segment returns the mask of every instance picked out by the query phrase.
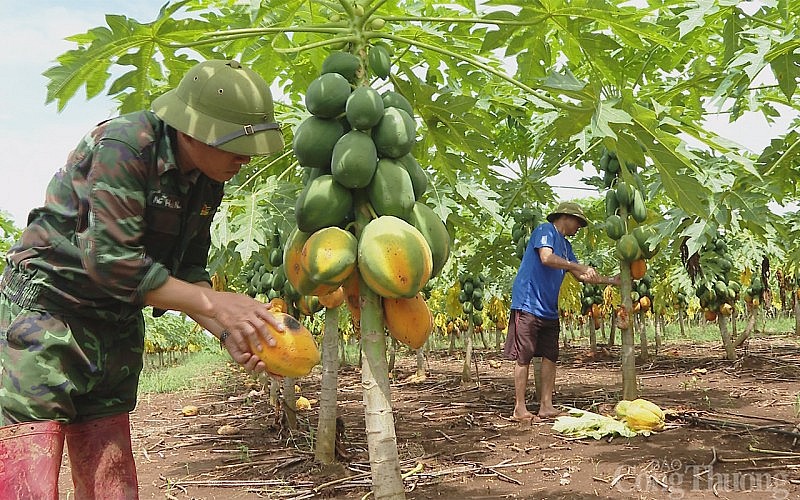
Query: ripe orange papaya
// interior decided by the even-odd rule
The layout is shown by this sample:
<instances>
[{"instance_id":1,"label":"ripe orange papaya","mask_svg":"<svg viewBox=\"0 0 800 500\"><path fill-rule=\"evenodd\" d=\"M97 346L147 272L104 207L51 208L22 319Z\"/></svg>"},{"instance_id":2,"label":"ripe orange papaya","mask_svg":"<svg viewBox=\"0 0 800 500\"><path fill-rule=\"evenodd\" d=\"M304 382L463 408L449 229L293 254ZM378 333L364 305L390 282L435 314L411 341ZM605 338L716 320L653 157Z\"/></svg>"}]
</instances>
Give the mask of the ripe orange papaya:
<instances>
[{"instance_id":1,"label":"ripe orange papaya","mask_svg":"<svg viewBox=\"0 0 800 500\"><path fill-rule=\"evenodd\" d=\"M413 298L383 298L383 305L384 319L389 334L398 341L414 349L422 347L433 329L433 317L421 293L417 293Z\"/></svg>"},{"instance_id":2,"label":"ripe orange papaya","mask_svg":"<svg viewBox=\"0 0 800 500\"><path fill-rule=\"evenodd\" d=\"M381 216L371 221L364 227L358 243L358 270L363 280L374 292L382 297L397 298L412 298L420 291L430 278L433 264L431 250L421 232L406 221L394 216Z\"/></svg>"},{"instance_id":3,"label":"ripe orange papaya","mask_svg":"<svg viewBox=\"0 0 800 500\"><path fill-rule=\"evenodd\" d=\"M278 331L268 326L269 333L276 341L276 346L269 346L263 339L256 344L248 339L251 349L266 365L269 372L280 376L296 378L307 375L320 360L320 354L313 336L297 319L285 313L272 313L285 328L283 332Z\"/></svg>"},{"instance_id":4,"label":"ripe orange papaya","mask_svg":"<svg viewBox=\"0 0 800 500\"><path fill-rule=\"evenodd\" d=\"M271 306L271 312L279 312L288 313L288 306L286 302L283 298L279 297L275 297L268 302Z\"/></svg>"},{"instance_id":5,"label":"ripe orange papaya","mask_svg":"<svg viewBox=\"0 0 800 500\"><path fill-rule=\"evenodd\" d=\"M342 286L328 294L320 296L318 298L321 305L327 308L336 308L340 306L344 303L345 299L345 294L344 290Z\"/></svg>"},{"instance_id":6,"label":"ripe orange papaya","mask_svg":"<svg viewBox=\"0 0 800 500\"><path fill-rule=\"evenodd\" d=\"M357 268L356 268L345 281L342 286L345 296L345 301L353 319L357 325L360 321L360 277Z\"/></svg>"},{"instance_id":7,"label":"ripe orange papaya","mask_svg":"<svg viewBox=\"0 0 800 500\"><path fill-rule=\"evenodd\" d=\"M302 250L305 243L308 239L310 235L299 230L296 226L288 237L284 247L283 264L286 278L293 288L302 295L324 295L335 290L338 286L317 283L313 281L305 270L302 264Z\"/></svg>"},{"instance_id":8,"label":"ripe orange papaya","mask_svg":"<svg viewBox=\"0 0 800 500\"><path fill-rule=\"evenodd\" d=\"M301 250L300 264L311 280L317 283L328 285L340 286L356 266L357 247L358 241L353 234L335 226L331 226L317 230L307 238Z\"/></svg>"},{"instance_id":9,"label":"ripe orange papaya","mask_svg":"<svg viewBox=\"0 0 800 500\"><path fill-rule=\"evenodd\" d=\"M647 296L643 296L639 299L639 303L642 311L646 311L649 310L652 304L650 298Z\"/></svg>"},{"instance_id":10,"label":"ripe orange papaya","mask_svg":"<svg viewBox=\"0 0 800 500\"><path fill-rule=\"evenodd\" d=\"M636 280L642 279L646 272L647 268L646 263L644 259L638 259L633 261L630 265L631 277Z\"/></svg>"}]
</instances>

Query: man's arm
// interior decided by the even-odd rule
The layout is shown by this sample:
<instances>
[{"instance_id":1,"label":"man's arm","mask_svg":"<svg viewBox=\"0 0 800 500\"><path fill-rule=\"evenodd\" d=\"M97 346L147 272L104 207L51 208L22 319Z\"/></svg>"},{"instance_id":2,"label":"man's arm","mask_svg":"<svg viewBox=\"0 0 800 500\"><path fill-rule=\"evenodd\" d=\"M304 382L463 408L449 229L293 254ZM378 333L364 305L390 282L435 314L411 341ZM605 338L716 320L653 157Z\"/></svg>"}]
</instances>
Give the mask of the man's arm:
<instances>
[{"instance_id":1,"label":"man's arm","mask_svg":"<svg viewBox=\"0 0 800 500\"><path fill-rule=\"evenodd\" d=\"M600 275L593 267L589 266L565 259L555 254L551 247L542 247L537 249L541 262L548 267L567 270L577 279L582 282L597 284L604 284L619 285L619 277L608 277Z\"/></svg>"}]
</instances>

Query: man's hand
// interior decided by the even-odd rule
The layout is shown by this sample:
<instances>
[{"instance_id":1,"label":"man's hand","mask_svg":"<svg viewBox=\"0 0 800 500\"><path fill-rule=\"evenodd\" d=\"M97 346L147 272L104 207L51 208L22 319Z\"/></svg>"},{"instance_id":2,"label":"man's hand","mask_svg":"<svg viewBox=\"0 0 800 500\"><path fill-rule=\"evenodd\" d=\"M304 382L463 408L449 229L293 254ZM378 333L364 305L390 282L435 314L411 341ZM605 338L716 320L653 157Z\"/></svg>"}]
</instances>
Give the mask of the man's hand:
<instances>
[{"instance_id":1,"label":"man's hand","mask_svg":"<svg viewBox=\"0 0 800 500\"><path fill-rule=\"evenodd\" d=\"M578 279L580 281L594 284L601 283L601 277L593 267L588 266L583 272L579 274Z\"/></svg>"}]
</instances>

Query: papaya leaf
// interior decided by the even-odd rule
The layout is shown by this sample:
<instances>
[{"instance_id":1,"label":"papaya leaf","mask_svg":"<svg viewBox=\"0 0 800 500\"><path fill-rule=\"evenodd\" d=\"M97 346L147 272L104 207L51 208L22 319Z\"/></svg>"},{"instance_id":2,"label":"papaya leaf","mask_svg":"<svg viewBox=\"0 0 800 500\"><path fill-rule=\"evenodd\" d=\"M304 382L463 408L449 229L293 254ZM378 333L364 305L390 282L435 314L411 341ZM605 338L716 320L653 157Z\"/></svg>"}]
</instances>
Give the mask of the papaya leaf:
<instances>
[{"instance_id":1,"label":"papaya leaf","mask_svg":"<svg viewBox=\"0 0 800 500\"><path fill-rule=\"evenodd\" d=\"M632 123L632 118L630 114L615 106L619 103L616 99L609 101L600 101L597 106L595 113L592 119L591 130L593 136L598 138L607 137L617 138L616 134L612 128L611 124L628 124Z\"/></svg>"},{"instance_id":2,"label":"papaya leaf","mask_svg":"<svg viewBox=\"0 0 800 500\"><path fill-rule=\"evenodd\" d=\"M791 100L797 88L797 82L800 77L800 54L794 53L785 53L777 57L770 62L770 66L778 82L780 88L787 99Z\"/></svg>"}]
</instances>

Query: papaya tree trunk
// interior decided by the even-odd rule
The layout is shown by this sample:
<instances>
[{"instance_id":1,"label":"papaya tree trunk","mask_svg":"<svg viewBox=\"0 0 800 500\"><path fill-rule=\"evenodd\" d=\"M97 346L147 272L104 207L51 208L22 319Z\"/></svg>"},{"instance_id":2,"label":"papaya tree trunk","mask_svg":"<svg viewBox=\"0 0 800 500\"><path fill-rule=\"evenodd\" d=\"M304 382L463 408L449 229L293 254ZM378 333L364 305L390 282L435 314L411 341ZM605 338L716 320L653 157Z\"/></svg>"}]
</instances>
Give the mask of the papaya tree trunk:
<instances>
[{"instance_id":1,"label":"papaya tree trunk","mask_svg":"<svg viewBox=\"0 0 800 500\"><path fill-rule=\"evenodd\" d=\"M655 315L653 323L654 325L655 352L656 357L662 349L662 342L663 320L663 315L659 313Z\"/></svg>"},{"instance_id":2,"label":"papaya tree trunk","mask_svg":"<svg viewBox=\"0 0 800 500\"><path fill-rule=\"evenodd\" d=\"M481 328L480 332L480 336L482 344L484 349L489 349L489 342L488 342L485 329Z\"/></svg>"},{"instance_id":3,"label":"papaya tree trunk","mask_svg":"<svg viewBox=\"0 0 800 500\"><path fill-rule=\"evenodd\" d=\"M495 325L495 352L499 352L501 347L501 340L502 330Z\"/></svg>"},{"instance_id":4,"label":"papaya tree trunk","mask_svg":"<svg viewBox=\"0 0 800 500\"><path fill-rule=\"evenodd\" d=\"M600 325L601 337L605 340L607 339L606 328L606 324L604 315L601 314L600 321Z\"/></svg>"},{"instance_id":5,"label":"papaya tree trunk","mask_svg":"<svg viewBox=\"0 0 800 500\"><path fill-rule=\"evenodd\" d=\"M757 307L753 306L750 306L749 309L748 321L745 328L733 343L734 347L737 348L741 346L749 337L751 333L755 328L756 323L756 319Z\"/></svg>"},{"instance_id":6,"label":"papaya tree trunk","mask_svg":"<svg viewBox=\"0 0 800 500\"><path fill-rule=\"evenodd\" d=\"M638 398L638 386L636 378L636 369L634 332L633 328L634 324L634 318L632 312L632 300L631 296L632 282L629 264L620 259L620 293L622 300L623 313L627 319L627 324L620 324L622 350L621 351L622 394L624 400L634 400ZM624 220L626 216L625 207L621 207L621 216Z\"/></svg>"},{"instance_id":7,"label":"papaya tree trunk","mask_svg":"<svg viewBox=\"0 0 800 500\"><path fill-rule=\"evenodd\" d=\"M416 350L416 359L417 365L416 376L418 379L422 379L426 378L427 370L426 364L425 349L421 348Z\"/></svg>"},{"instance_id":8,"label":"papaya tree trunk","mask_svg":"<svg viewBox=\"0 0 800 500\"><path fill-rule=\"evenodd\" d=\"M401 474L392 407L384 328L380 299L360 277L361 305L361 322L362 380L366 430L372 480L373 494L376 499L405 499L405 494Z\"/></svg>"},{"instance_id":9,"label":"papaya tree trunk","mask_svg":"<svg viewBox=\"0 0 800 500\"><path fill-rule=\"evenodd\" d=\"M798 294L800 291L795 291L793 294L793 308L795 320L795 332L794 332L796 336L800 336L800 298L798 298Z\"/></svg>"},{"instance_id":10,"label":"papaya tree trunk","mask_svg":"<svg viewBox=\"0 0 800 500\"><path fill-rule=\"evenodd\" d=\"M453 331L449 334L450 340L449 348L448 349L448 356L452 356L456 349L456 336L457 338L456 332L458 329L456 326Z\"/></svg>"},{"instance_id":11,"label":"papaya tree trunk","mask_svg":"<svg viewBox=\"0 0 800 500\"><path fill-rule=\"evenodd\" d=\"M595 320L592 316L587 316L588 320L587 320L589 331L590 350L593 354L597 349L597 338L595 324L594 325Z\"/></svg>"},{"instance_id":12,"label":"papaya tree trunk","mask_svg":"<svg viewBox=\"0 0 800 500\"><path fill-rule=\"evenodd\" d=\"M472 360L474 326L471 318L469 318L466 332L464 332L463 337L465 354L461 380L464 384L472 381L471 370L470 368Z\"/></svg>"},{"instance_id":13,"label":"papaya tree trunk","mask_svg":"<svg viewBox=\"0 0 800 500\"><path fill-rule=\"evenodd\" d=\"M282 379L283 387L283 403L282 407L285 417L286 427L291 430L297 430L297 413L296 404L295 379L291 377L286 377Z\"/></svg>"},{"instance_id":14,"label":"papaya tree trunk","mask_svg":"<svg viewBox=\"0 0 800 500\"><path fill-rule=\"evenodd\" d=\"M394 372L396 356L398 346L396 341L393 337L390 342L389 351L388 368L389 374Z\"/></svg>"},{"instance_id":15,"label":"papaya tree trunk","mask_svg":"<svg viewBox=\"0 0 800 500\"><path fill-rule=\"evenodd\" d=\"M732 333L731 336L734 340L738 338L738 307L734 304L731 309L731 329Z\"/></svg>"},{"instance_id":16,"label":"papaya tree trunk","mask_svg":"<svg viewBox=\"0 0 800 500\"><path fill-rule=\"evenodd\" d=\"M336 419L337 415L337 388L339 361L338 350L340 338L338 326L339 308L326 308L322 344L322 371L319 412L317 430L317 436L314 449L316 461L325 464L332 464L335 460Z\"/></svg>"},{"instance_id":17,"label":"papaya tree trunk","mask_svg":"<svg viewBox=\"0 0 800 500\"><path fill-rule=\"evenodd\" d=\"M723 343L726 353L726 358L730 361L736 360L736 348L730 334L728 327L728 316L719 313L718 318L718 323Z\"/></svg>"},{"instance_id":18,"label":"papaya tree trunk","mask_svg":"<svg viewBox=\"0 0 800 500\"><path fill-rule=\"evenodd\" d=\"M683 309L678 309L678 318L681 337L681 338L685 338L686 337L685 326L685 320L684 316Z\"/></svg>"},{"instance_id":19,"label":"papaya tree trunk","mask_svg":"<svg viewBox=\"0 0 800 500\"><path fill-rule=\"evenodd\" d=\"M649 345L647 335L646 326L646 322L645 318L644 313L641 311L635 314L636 320L636 325L638 329L640 340L640 353L641 359L644 363L649 360Z\"/></svg>"}]
</instances>

